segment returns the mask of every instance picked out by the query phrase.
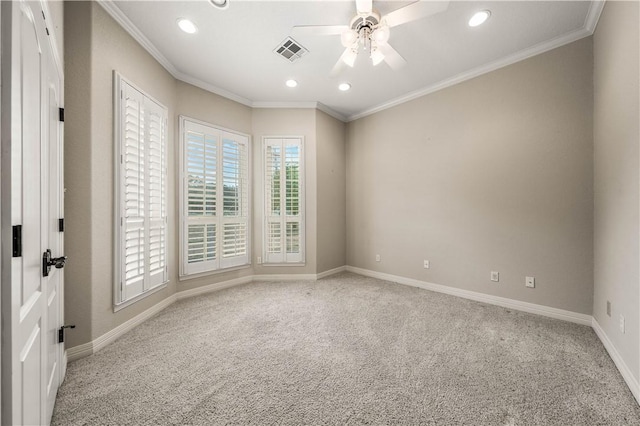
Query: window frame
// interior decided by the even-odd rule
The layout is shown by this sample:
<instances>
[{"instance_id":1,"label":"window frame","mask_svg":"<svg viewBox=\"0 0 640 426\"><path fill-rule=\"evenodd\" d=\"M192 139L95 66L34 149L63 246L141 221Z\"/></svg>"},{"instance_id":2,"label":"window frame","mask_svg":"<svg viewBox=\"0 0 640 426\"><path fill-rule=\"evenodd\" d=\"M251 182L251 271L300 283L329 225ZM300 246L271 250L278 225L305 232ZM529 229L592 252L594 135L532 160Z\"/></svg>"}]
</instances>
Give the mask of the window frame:
<instances>
[{"instance_id":1,"label":"window frame","mask_svg":"<svg viewBox=\"0 0 640 426\"><path fill-rule=\"evenodd\" d=\"M184 115L179 115L179 159L178 176L179 218L179 280L181 281L248 268L252 266L252 168L252 140L251 135ZM247 255L246 263L224 267L210 268L199 271L187 272L186 267L187 218L186 179L185 166L186 154L185 127L187 121L196 125L211 128L222 134L229 134L246 138L247 150L247 227L246 233L247 237L246 247ZM222 224L225 218L216 216L216 222ZM218 244L216 249L222 247ZM219 244L223 240L219 239Z\"/></svg>"},{"instance_id":2,"label":"window frame","mask_svg":"<svg viewBox=\"0 0 640 426\"><path fill-rule=\"evenodd\" d=\"M306 266L306 168L305 145L305 140L304 136L298 135L270 135L262 137L262 152L261 156L262 168L262 237L262 247L261 251L262 259L262 266L270 267L289 266ZM268 247L268 227L269 217L267 205L268 201L267 186L267 140L288 140L299 140L300 152L299 189L300 245L301 249L300 260L290 261L269 262L267 253Z\"/></svg>"},{"instance_id":3,"label":"window frame","mask_svg":"<svg viewBox=\"0 0 640 426\"><path fill-rule=\"evenodd\" d=\"M135 84L114 70L113 75L113 103L114 177L114 245L113 308L116 312L166 287L169 281L168 267L169 259L170 234L168 217L169 197L169 181L168 177L169 157L169 147L168 108L162 103ZM149 282L149 287L145 289L145 283L141 292L133 297L125 298L123 261L124 249L124 236L125 232L123 206L124 189L122 185L125 170L122 159L124 143L122 124L122 114L125 107L123 94L126 84L141 94L143 99L155 103L162 112L162 125L164 133L163 147L164 151L162 179L163 181L164 237L164 270L160 283L153 285ZM149 265L145 263L145 279L150 279ZM146 226L151 226L151 218L146 218ZM151 249L145 247L145 260L149 257L147 252ZM145 191L149 191L149 182L145 182ZM145 212L149 208L147 199L145 206ZM145 228L146 233L150 235L150 230Z\"/></svg>"}]
</instances>

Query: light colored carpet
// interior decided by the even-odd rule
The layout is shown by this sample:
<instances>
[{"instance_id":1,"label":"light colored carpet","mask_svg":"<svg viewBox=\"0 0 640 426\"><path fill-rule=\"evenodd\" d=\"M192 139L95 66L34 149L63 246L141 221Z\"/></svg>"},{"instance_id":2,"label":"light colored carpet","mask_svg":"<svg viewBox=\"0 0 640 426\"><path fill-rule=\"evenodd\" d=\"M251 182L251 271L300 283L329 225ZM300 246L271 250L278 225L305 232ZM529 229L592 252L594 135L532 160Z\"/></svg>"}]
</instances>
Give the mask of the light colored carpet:
<instances>
[{"instance_id":1,"label":"light colored carpet","mask_svg":"<svg viewBox=\"0 0 640 426\"><path fill-rule=\"evenodd\" d=\"M253 283L178 302L91 357L71 363L56 403L53 425L260 424L272 425L329 424L548 425L640 425L640 409L593 330L586 327L387 282L345 273L315 282Z\"/></svg>"}]
</instances>

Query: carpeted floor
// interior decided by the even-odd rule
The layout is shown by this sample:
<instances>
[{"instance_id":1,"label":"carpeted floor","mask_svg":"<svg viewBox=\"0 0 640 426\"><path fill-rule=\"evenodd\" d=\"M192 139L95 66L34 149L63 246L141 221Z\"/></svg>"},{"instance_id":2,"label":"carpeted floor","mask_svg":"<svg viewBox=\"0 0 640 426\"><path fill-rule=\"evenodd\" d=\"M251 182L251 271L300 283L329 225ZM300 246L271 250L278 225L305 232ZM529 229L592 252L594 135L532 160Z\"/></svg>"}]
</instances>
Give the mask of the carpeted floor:
<instances>
[{"instance_id":1,"label":"carpeted floor","mask_svg":"<svg viewBox=\"0 0 640 426\"><path fill-rule=\"evenodd\" d=\"M537 425L640 425L640 409L594 332L588 327L532 315L410 287L345 273L315 282L253 283L178 302L91 357L71 363L57 399L52 425L264 424L268 425L335 424Z\"/></svg>"}]
</instances>

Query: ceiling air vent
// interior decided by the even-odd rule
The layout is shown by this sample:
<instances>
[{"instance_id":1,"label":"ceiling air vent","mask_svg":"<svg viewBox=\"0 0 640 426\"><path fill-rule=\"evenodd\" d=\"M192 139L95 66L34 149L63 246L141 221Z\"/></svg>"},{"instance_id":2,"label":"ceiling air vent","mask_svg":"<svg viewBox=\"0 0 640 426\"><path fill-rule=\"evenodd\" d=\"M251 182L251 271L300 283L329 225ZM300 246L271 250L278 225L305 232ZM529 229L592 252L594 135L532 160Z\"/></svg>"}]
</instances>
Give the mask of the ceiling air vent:
<instances>
[{"instance_id":1,"label":"ceiling air vent","mask_svg":"<svg viewBox=\"0 0 640 426\"><path fill-rule=\"evenodd\" d=\"M287 60L291 62L294 62L299 59L305 54L309 51L303 47L296 41L289 37L288 37L274 49L274 53L275 53Z\"/></svg>"}]
</instances>

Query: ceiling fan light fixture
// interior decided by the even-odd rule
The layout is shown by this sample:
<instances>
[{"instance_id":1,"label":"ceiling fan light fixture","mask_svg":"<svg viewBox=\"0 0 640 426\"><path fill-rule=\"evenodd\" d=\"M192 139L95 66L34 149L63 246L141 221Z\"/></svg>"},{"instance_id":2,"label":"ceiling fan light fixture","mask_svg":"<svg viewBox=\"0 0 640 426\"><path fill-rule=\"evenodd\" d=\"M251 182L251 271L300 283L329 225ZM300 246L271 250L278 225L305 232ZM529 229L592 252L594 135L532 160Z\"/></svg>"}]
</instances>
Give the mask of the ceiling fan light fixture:
<instances>
[{"instance_id":1,"label":"ceiling fan light fixture","mask_svg":"<svg viewBox=\"0 0 640 426\"><path fill-rule=\"evenodd\" d=\"M471 18L468 23L469 26L474 27L478 26L482 24L491 16L491 12L488 10L484 10L482 11L476 12Z\"/></svg>"},{"instance_id":2,"label":"ceiling fan light fixture","mask_svg":"<svg viewBox=\"0 0 640 426\"><path fill-rule=\"evenodd\" d=\"M343 46L347 48L353 46L358 40L358 34L355 30L351 29L344 31L341 35L341 42Z\"/></svg>"},{"instance_id":3,"label":"ceiling fan light fixture","mask_svg":"<svg viewBox=\"0 0 640 426\"><path fill-rule=\"evenodd\" d=\"M227 9L229 6L229 0L209 0L210 3L215 7L219 9Z\"/></svg>"},{"instance_id":4,"label":"ceiling fan light fixture","mask_svg":"<svg viewBox=\"0 0 640 426\"><path fill-rule=\"evenodd\" d=\"M342 56L344 63L350 67L354 67L357 56L357 51L353 49L350 49Z\"/></svg>"},{"instance_id":5,"label":"ceiling fan light fixture","mask_svg":"<svg viewBox=\"0 0 640 426\"><path fill-rule=\"evenodd\" d=\"M185 32L185 33L192 34L197 32L197 28L195 24L191 21L188 19L184 18L180 18L177 20L177 24L181 30Z\"/></svg>"},{"instance_id":6,"label":"ceiling fan light fixture","mask_svg":"<svg viewBox=\"0 0 640 426\"><path fill-rule=\"evenodd\" d=\"M379 64L383 61L385 57L383 53L378 49L373 49L371 53L371 57L373 65L375 66Z\"/></svg>"},{"instance_id":7,"label":"ceiling fan light fixture","mask_svg":"<svg viewBox=\"0 0 640 426\"><path fill-rule=\"evenodd\" d=\"M389 27L385 25L380 25L372 34L372 39L378 44L385 44L388 42L390 35L390 31Z\"/></svg>"}]
</instances>

